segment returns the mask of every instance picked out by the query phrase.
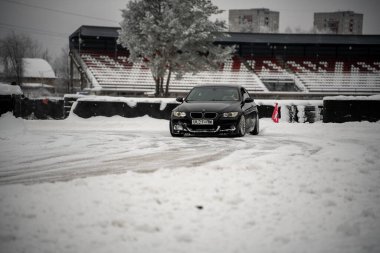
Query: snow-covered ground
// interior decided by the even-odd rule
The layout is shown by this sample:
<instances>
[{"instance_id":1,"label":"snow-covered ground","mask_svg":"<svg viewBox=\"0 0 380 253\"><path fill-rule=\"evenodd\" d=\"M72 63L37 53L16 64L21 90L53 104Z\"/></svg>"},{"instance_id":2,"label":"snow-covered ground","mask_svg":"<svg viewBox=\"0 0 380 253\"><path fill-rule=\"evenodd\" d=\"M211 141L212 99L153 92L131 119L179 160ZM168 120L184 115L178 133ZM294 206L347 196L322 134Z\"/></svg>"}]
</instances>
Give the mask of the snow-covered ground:
<instances>
[{"instance_id":1,"label":"snow-covered ground","mask_svg":"<svg viewBox=\"0 0 380 253\"><path fill-rule=\"evenodd\" d=\"M168 122L145 117L134 119L97 117L86 120L75 117L60 121L29 121L13 118L9 113L0 117L0 252L166 252L324 252L335 253L380 252L380 123L308 124L273 123L268 120L261 120L261 135L241 138L172 138L168 131Z\"/></svg>"}]
</instances>

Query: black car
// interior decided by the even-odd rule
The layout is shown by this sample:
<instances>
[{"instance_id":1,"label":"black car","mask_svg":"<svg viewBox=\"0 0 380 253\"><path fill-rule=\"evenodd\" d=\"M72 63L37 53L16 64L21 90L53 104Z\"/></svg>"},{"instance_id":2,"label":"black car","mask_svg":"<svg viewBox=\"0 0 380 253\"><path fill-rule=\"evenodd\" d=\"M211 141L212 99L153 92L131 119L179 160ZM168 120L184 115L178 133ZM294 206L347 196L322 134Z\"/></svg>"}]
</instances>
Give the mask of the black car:
<instances>
[{"instance_id":1,"label":"black car","mask_svg":"<svg viewBox=\"0 0 380 253\"><path fill-rule=\"evenodd\" d=\"M254 135L259 134L259 118L257 106L244 87L233 85L201 85L193 88L185 98L178 97L177 101L182 103L172 111L170 122L170 131L172 136L177 137L187 134L199 135L204 134L211 135L222 135L243 136L248 132Z\"/></svg>"}]
</instances>

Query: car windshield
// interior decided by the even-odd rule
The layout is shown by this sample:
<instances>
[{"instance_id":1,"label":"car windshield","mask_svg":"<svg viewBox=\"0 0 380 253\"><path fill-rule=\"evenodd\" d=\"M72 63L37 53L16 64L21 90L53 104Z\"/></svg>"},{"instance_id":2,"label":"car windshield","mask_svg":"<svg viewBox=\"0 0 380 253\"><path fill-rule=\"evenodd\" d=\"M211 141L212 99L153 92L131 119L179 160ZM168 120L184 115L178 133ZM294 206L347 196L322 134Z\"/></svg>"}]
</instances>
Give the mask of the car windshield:
<instances>
[{"instance_id":1,"label":"car windshield","mask_svg":"<svg viewBox=\"0 0 380 253\"><path fill-rule=\"evenodd\" d=\"M230 87L194 87L196 88L192 89L188 96L187 95L186 101L239 101L239 95L238 88Z\"/></svg>"}]
</instances>

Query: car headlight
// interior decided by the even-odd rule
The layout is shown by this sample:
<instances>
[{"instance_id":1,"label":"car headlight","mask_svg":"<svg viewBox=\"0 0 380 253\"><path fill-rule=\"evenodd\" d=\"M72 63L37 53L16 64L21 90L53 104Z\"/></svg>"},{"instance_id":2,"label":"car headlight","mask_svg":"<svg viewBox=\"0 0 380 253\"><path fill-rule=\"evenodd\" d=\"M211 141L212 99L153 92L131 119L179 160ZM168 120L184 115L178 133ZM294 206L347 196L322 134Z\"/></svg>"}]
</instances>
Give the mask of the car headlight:
<instances>
[{"instance_id":1,"label":"car headlight","mask_svg":"<svg viewBox=\"0 0 380 253\"><path fill-rule=\"evenodd\" d=\"M185 117L186 117L186 113L184 112L174 111L173 114L173 116L182 118Z\"/></svg>"},{"instance_id":2,"label":"car headlight","mask_svg":"<svg viewBox=\"0 0 380 253\"><path fill-rule=\"evenodd\" d=\"M238 116L238 112L225 112L227 113L223 113L223 117L228 118L233 118Z\"/></svg>"}]
</instances>

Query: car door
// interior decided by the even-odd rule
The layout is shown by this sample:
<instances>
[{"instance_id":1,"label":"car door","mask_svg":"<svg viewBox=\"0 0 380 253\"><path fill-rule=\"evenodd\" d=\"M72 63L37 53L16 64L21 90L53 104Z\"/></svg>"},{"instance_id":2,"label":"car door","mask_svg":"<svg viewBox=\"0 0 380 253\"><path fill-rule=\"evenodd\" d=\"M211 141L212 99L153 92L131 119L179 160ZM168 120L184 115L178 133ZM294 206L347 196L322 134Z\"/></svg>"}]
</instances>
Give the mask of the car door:
<instances>
[{"instance_id":1,"label":"car door","mask_svg":"<svg viewBox=\"0 0 380 253\"><path fill-rule=\"evenodd\" d=\"M244 102L247 98L251 98L248 92L243 88L241 88L241 95L243 100L242 109L244 113L246 119L247 129L252 130L254 126L254 120L256 116L257 111L256 104L253 102L246 103Z\"/></svg>"}]
</instances>

